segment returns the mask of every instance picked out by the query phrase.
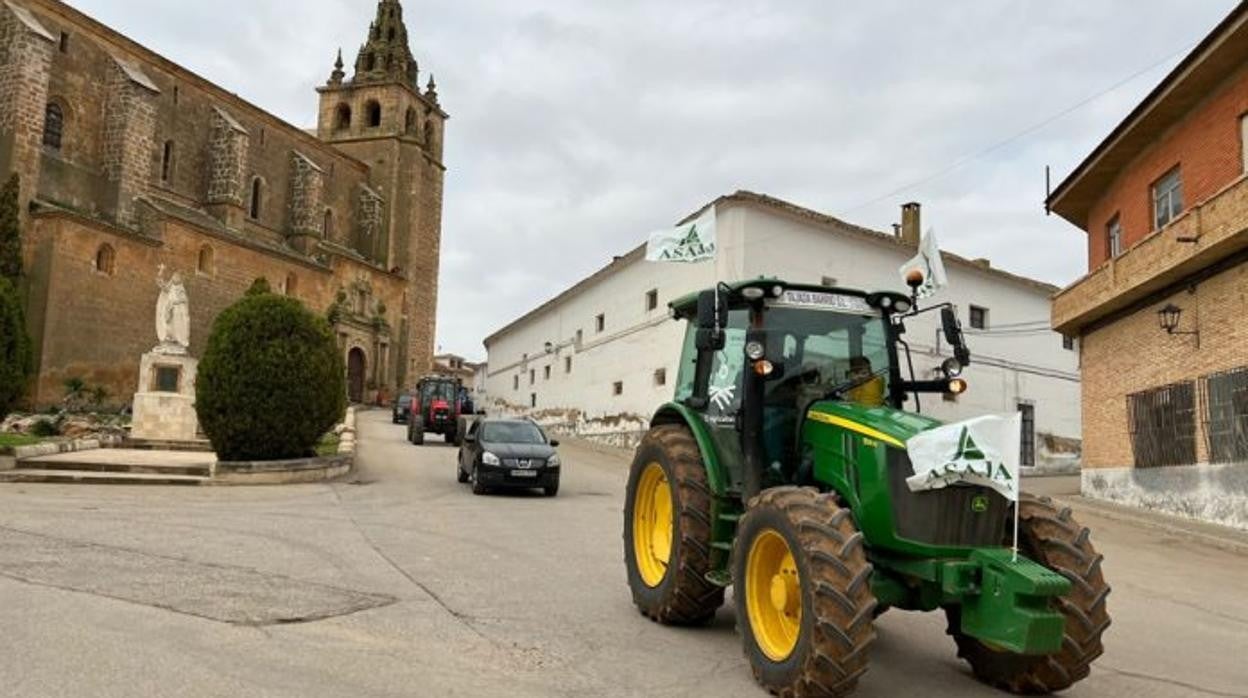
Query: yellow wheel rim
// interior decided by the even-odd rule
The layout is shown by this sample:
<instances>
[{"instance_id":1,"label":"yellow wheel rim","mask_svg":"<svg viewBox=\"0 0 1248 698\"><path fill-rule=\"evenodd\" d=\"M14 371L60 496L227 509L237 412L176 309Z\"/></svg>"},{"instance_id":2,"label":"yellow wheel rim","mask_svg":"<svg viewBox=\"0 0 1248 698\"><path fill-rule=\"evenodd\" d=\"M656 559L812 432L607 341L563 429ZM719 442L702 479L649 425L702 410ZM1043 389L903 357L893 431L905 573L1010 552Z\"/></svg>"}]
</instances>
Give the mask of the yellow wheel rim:
<instances>
[{"instance_id":1,"label":"yellow wheel rim","mask_svg":"<svg viewBox=\"0 0 1248 698\"><path fill-rule=\"evenodd\" d=\"M745 572L744 591L748 618L753 636L760 649L771 661L780 662L786 660L795 649L801 630L802 608L801 581L793 554L786 540L776 530L768 529L758 534L750 546Z\"/></svg>"},{"instance_id":2,"label":"yellow wheel rim","mask_svg":"<svg viewBox=\"0 0 1248 698\"><path fill-rule=\"evenodd\" d=\"M632 524L634 555L641 579L650 588L656 588L665 577L671 555L673 539L673 508L669 482L661 466L656 462L647 465L639 479L635 495Z\"/></svg>"}]
</instances>

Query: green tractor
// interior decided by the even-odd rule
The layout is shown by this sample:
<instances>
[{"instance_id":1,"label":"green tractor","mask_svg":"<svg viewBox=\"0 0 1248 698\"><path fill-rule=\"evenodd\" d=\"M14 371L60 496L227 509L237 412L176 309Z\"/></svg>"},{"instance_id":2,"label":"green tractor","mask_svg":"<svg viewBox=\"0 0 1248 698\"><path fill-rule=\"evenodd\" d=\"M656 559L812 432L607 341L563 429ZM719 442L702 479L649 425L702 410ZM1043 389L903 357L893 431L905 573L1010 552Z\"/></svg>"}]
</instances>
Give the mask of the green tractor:
<instances>
[{"instance_id":1,"label":"green tractor","mask_svg":"<svg viewBox=\"0 0 1248 698\"><path fill-rule=\"evenodd\" d=\"M625 559L632 596L643 615L662 624L696 625L712 618L733 585L737 621L756 680L779 696L840 696L851 692L867 669L874 619L888 609L944 611L959 653L981 681L1016 694L1061 691L1087 676L1109 622L1101 559L1069 510L1023 493L1018 504L1018 557L1012 551L1015 503L989 487L962 484L912 493L905 480L914 474L905 443L940 422L902 408L921 393L961 393L967 384L957 376L970 359L954 309L946 304L919 311L915 296L827 288L759 279L692 294L671 304L674 316L689 322L674 400L658 409L630 467L624 516ZM955 357L942 365L943 379L916 381L904 336L906 319L937 309Z\"/></svg>"}]
</instances>

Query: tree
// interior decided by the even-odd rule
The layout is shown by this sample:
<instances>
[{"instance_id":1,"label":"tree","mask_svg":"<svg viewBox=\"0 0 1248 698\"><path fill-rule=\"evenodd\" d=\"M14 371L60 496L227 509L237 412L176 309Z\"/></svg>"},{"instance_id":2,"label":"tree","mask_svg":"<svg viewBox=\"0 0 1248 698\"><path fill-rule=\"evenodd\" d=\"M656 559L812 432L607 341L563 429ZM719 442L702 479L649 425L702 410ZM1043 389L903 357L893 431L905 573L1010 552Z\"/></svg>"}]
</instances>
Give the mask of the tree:
<instances>
[{"instance_id":1,"label":"tree","mask_svg":"<svg viewBox=\"0 0 1248 698\"><path fill-rule=\"evenodd\" d=\"M16 285L23 273L19 202L20 180L19 175L13 174L0 190L0 277L8 279Z\"/></svg>"},{"instance_id":2,"label":"tree","mask_svg":"<svg viewBox=\"0 0 1248 698\"><path fill-rule=\"evenodd\" d=\"M345 368L329 323L305 309L299 301L253 288L239 301L221 313L215 321L200 364L196 385L196 406L201 426L223 461L292 459L314 455L316 444L329 429L342 418L346 408Z\"/></svg>"},{"instance_id":3,"label":"tree","mask_svg":"<svg viewBox=\"0 0 1248 698\"><path fill-rule=\"evenodd\" d=\"M0 419L4 418L23 397L32 372L32 356L31 343L26 330L22 302L14 284L6 278L0 277Z\"/></svg>"}]
</instances>

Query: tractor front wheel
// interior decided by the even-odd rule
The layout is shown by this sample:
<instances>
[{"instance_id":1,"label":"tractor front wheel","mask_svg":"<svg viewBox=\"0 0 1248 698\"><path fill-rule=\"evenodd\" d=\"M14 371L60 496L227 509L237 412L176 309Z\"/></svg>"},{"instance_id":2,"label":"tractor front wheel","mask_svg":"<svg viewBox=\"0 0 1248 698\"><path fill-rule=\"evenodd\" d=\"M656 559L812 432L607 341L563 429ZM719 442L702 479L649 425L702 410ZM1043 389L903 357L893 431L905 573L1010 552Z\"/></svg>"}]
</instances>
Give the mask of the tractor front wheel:
<instances>
[{"instance_id":1,"label":"tractor front wheel","mask_svg":"<svg viewBox=\"0 0 1248 698\"><path fill-rule=\"evenodd\" d=\"M628 580L634 601L641 613L660 624L695 625L707 622L724 602L724 589L709 582L705 575L710 571L711 493L699 448L691 432L682 425L659 425L649 431L638 448L630 471L624 514L624 547Z\"/></svg>"},{"instance_id":2,"label":"tractor front wheel","mask_svg":"<svg viewBox=\"0 0 1248 698\"><path fill-rule=\"evenodd\" d=\"M752 500L740 524L734 555L734 580L738 624L744 637L745 653L760 684L774 694L787 697L842 696L852 692L868 666L867 648L875 637L873 618L878 604L869 586L873 567L866 559L863 534L857 529L849 510L839 507L834 496L806 488L780 487L767 490Z\"/></svg>"},{"instance_id":3,"label":"tractor front wheel","mask_svg":"<svg viewBox=\"0 0 1248 698\"><path fill-rule=\"evenodd\" d=\"M997 688L1017 694L1046 694L1065 689L1088 676L1091 663L1103 653L1102 635L1110 624L1105 602L1110 590L1101 571L1102 556L1097 553L1089 540L1090 530L1077 523L1068 508L1058 509L1050 499L1023 494L1020 503L1019 543L1021 552L1034 561L1066 577L1073 585L1068 594L1053 601L1053 608L1066 617L1062 649L1057 654L1037 656L1020 655L996 649L962 633L960 607L947 608L949 631L957 643L959 656L967 661L978 679Z\"/></svg>"}]
</instances>

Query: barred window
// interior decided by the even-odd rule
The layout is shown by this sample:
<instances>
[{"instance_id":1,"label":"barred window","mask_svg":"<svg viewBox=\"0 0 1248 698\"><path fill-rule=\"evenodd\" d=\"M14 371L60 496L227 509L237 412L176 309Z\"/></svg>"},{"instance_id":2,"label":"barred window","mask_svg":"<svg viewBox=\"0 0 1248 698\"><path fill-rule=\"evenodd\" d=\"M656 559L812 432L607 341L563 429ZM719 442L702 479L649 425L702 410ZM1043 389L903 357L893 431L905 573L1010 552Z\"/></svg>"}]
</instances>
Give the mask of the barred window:
<instances>
[{"instance_id":1,"label":"barred window","mask_svg":"<svg viewBox=\"0 0 1248 698\"><path fill-rule=\"evenodd\" d=\"M43 138L43 145L51 149L59 151L62 146L64 127L64 113L60 105L54 102L46 104Z\"/></svg>"},{"instance_id":2,"label":"barred window","mask_svg":"<svg viewBox=\"0 0 1248 698\"><path fill-rule=\"evenodd\" d=\"M1194 464L1195 460L1195 391L1193 382L1183 382L1128 395L1128 416L1134 455L1134 464L1138 468Z\"/></svg>"},{"instance_id":3,"label":"barred window","mask_svg":"<svg viewBox=\"0 0 1248 698\"><path fill-rule=\"evenodd\" d=\"M1248 365L1229 371L1208 376L1203 379L1205 399L1205 417L1207 442L1210 462L1215 463L1239 462L1248 460Z\"/></svg>"}]
</instances>

